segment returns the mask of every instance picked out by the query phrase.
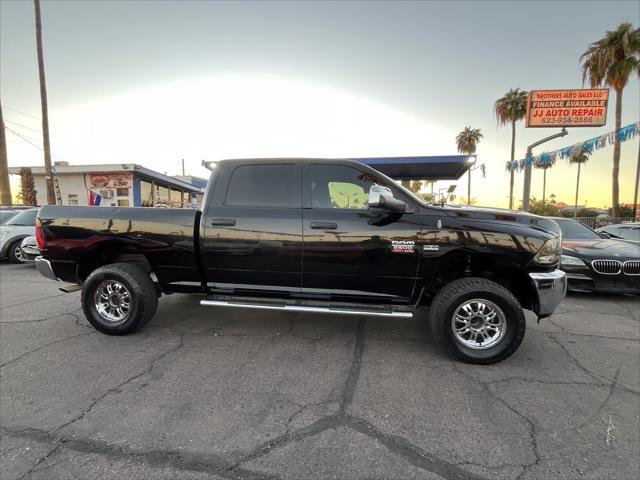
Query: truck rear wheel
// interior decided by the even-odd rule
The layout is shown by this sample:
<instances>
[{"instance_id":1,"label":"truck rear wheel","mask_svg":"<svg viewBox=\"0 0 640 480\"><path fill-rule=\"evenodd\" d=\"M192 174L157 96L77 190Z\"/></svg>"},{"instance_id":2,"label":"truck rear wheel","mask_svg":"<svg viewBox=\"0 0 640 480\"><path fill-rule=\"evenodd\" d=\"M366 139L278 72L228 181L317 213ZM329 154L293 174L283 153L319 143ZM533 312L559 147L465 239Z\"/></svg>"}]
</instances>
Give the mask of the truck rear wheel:
<instances>
[{"instance_id":1,"label":"truck rear wheel","mask_svg":"<svg viewBox=\"0 0 640 480\"><path fill-rule=\"evenodd\" d=\"M83 310L87 319L92 326L103 333L111 335L125 335L138 329L148 322L156 311L158 300L157 291L152 280L145 272L135 265L126 263L116 263L103 266L93 271L87 278L83 286L81 299Z\"/></svg>"},{"instance_id":2,"label":"truck rear wheel","mask_svg":"<svg viewBox=\"0 0 640 480\"><path fill-rule=\"evenodd\" d=\"M518 301L510 291L498 284L483 278L468 277L456 280L443 287L435 296L429 310L429 318L435 333L454 356L464 362L478 364L492 364L506 359L518 348L525 334L526 324L523 310Z\"/></svg>"}]
</instances>

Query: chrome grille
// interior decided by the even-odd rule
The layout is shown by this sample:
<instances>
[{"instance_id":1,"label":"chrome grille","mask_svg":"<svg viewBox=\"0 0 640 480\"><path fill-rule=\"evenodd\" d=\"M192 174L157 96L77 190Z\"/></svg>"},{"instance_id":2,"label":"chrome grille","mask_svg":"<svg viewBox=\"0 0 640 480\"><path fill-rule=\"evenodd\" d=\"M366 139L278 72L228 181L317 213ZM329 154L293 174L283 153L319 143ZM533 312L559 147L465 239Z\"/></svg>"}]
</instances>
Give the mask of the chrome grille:
<instances>
[{"instance_id":1,"label":"chrome grille","mask_svg":"<svg viewBox=\"0 0 640 480\"><path fill-rule=\"evenodd\" d=\"M640 275L640 260L632 260L630 261L625 261L622 266L624 274L629 275Z\"/></svg>"},{"instance_id":2,"label":"chrome grille","mask_svg":"<svg viewBox=\"0 0 640 480\"><path fill-rule=\"evenodd\" d=\"M615 275L620 273L622 269L622 262L615 260L602 260L598 259L591 262L592 267L597 273L609 275Z\"/></svg>"}]
</instances>

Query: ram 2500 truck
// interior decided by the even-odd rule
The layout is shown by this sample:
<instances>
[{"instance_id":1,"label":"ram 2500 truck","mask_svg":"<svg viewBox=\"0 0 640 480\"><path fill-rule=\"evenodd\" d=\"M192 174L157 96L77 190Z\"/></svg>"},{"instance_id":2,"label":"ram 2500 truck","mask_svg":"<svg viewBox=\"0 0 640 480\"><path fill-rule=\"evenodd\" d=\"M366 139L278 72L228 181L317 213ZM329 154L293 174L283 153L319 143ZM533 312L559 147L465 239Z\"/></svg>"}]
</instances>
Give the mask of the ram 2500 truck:
<instances>
[{"instance_id":1,"label":"ram 2500 truck","mask_svg":"<svg viewBox=\"0 0 640 480\"><path fill-rule=\"evenodd\" d=\"M349 160L297 159L224 160L214 164L201 209L113 208L46 206L39 210L36 232L41 255L36 261L39 272L47 277L77 284L86 318L99 332L123 336L141 327L153 317L161 293L202 293L202 306L328 313L404 318L414 316L420 306L427 306L432 329L455 356L466 362L488 364L505 359L519 347L525 332L524 308L534 311L540 319L551 314L567 293L565 274L557 269L561 250L560 229L552 220L517 212L427 204L371 167Z\"/></svg>"}]
</instances>

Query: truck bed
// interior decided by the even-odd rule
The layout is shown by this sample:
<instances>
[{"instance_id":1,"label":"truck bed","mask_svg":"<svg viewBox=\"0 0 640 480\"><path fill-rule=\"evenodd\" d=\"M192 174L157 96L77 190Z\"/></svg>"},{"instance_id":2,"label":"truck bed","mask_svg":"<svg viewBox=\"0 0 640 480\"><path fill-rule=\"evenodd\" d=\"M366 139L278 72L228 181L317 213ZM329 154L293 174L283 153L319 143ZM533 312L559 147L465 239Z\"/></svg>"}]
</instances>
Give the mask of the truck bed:
<instances>
[{"instance_id":1,"label":"truck bed","mask_svg":"<svg viewBox=\"0 0 640 480\"><path fill-rule=\"evenodd\" d=\"M199 211L189 209L52 206L43 206L38 214L46 241L46 249L42 252L51 260L54 271L60 279L71 282L81 281L84 275L79 266L89 264L92 256L107 255L115 251L120 255L144 255L161 285L176 285L172 290L180 290L181 285L193 290L201 284L197 253Z\"/></svg>"}]
</instances>

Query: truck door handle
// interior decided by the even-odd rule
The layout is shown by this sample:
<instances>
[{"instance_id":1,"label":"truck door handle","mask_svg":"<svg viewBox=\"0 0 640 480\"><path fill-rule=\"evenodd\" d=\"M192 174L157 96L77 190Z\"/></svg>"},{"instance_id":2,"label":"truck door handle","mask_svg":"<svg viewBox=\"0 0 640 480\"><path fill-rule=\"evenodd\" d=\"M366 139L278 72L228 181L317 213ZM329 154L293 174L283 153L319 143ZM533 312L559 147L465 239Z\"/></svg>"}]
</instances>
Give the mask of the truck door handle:
<instances>
[{"instance_id":1,"label":"truck door handle","mask_svg":"<svg viewBox=\"0 0 640 480\"><path fill-rule=\"evenodd\" d=\"M337 223L329 222L311 222L310 224L310 228L313 229L323 229L321 230L337 229Z\"/></svg>"},{"instance_id":2,"label":"truck door handle","mask_svg":"<svg viewBox=\"0 0 640 480\"><path fill-rule=\"evenodd\" d=\"M234 219L212 219L211 221L211 225L214 226L235 226L236 224L236 220Z\"/></svg>"}]
</instances>

